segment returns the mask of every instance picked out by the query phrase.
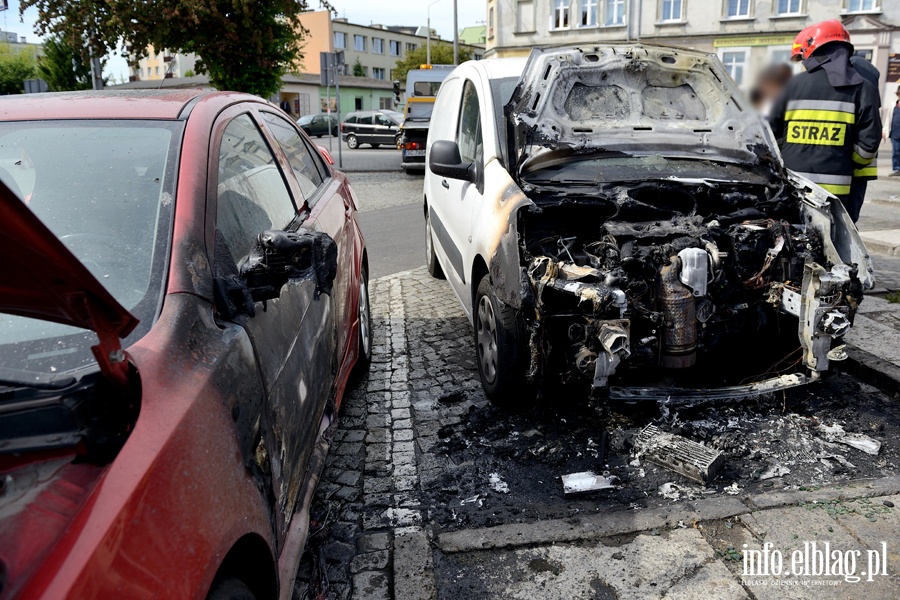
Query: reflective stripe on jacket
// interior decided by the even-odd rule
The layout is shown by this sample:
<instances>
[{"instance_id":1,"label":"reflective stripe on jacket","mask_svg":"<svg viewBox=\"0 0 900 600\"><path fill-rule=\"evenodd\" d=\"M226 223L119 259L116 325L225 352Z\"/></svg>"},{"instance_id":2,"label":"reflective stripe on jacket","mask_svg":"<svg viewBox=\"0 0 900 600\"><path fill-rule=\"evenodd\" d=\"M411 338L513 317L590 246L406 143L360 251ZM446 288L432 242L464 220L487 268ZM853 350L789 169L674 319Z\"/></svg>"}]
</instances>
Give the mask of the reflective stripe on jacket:
<instances>
[{"instance_id":1,"label":"reflective stripe on jacket","mask_svg":"<svg viewBox=\"0 0 900 600\"><path fill-rule=\"evenodd\" d=\"M881 121L878 109L879 101L875 88L866 81L858 84L835 87L831 85L824 69L816 68L792 78L770 112L770 123L787 167L807 177L828 191L839 196L849 194L852 177L858 172L861 177L869 176L881 137Z\"/></svg>"}]
</instances>

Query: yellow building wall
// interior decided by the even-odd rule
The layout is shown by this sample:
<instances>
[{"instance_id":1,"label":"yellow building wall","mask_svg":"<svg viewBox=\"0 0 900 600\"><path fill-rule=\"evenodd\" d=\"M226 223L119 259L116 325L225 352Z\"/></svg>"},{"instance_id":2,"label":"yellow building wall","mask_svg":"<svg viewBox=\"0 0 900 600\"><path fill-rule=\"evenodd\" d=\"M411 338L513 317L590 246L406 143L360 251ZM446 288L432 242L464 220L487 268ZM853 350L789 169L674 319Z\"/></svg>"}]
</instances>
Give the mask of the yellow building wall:
<instances>
[{"instance_id":1,"label":"yellow building wall","mask_svg":"<svg viewBox=\"0 0 900 600\"><path fill-rule=\"evenodd\" d=\"M331 23L331 15L329 11L316 11L300 14L300 22L307 31L304 35L303 57L299 61L298 72L320 74L320 52L333 52L333 39Z\"/></svg>"}]
</instances>

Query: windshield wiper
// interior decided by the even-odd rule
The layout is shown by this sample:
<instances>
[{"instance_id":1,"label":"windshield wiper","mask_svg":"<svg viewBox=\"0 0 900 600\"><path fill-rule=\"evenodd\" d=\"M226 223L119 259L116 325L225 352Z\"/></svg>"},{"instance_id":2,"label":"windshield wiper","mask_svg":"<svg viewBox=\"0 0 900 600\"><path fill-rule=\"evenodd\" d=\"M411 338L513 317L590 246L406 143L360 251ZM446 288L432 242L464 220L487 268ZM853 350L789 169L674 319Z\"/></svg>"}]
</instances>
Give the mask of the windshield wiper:
<instances>
[{"instance_id":1,"label":"windshield wiper","mask_svg":"<svg viewBox=\"0 0 900 600\"><path fill-rule=\"evenodd\" d=\"M78 380L71 375L61 374L44 373L13 369L0 367L0 386L17 387L26 387L45 390L59 390L70 386Z\"/></svg>"}]
</instances>

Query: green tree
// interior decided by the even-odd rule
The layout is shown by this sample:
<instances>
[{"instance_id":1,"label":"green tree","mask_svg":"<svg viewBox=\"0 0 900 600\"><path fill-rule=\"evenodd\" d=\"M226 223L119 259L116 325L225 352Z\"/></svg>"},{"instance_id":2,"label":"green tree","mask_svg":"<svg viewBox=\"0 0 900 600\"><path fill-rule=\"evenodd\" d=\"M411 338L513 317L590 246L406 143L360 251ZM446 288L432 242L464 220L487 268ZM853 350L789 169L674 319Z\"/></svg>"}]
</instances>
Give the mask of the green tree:
<instances>
[{"instance_id":1,"label":"green tree","mask_svg":"<svg viewBox=\"0 0 900 600\"><path fill-rule=\"evenodd\" d=\"M50 37L45 40L43 54L38 60L38 75L47 82L50 91L71 91L92 89L90 64L84 61L80 53L75 51L65 40L57 37Z\"/></svg>"},{"instance_id":2,"label":"green tree","mask_svg":"<svg viewBox=\"0 0 900 600\"><path fill-rule=\"evenodd\" d=\"M7 44L0 44L0 95L24 93L24 80L36 78L37 68L37 61L33 51L26 49L16 52Z\"/></svg>"},{"instance_id":3,"label":"green tree","mask_svg":"<svg viewBox=\"0 0 900 600\"><path fill-rule=\"evenodd\" d=\"M423 45L416 48L415 50L407 52L406 56L398 60L394 69L394 78L402 82L406 81L406 77L409 70L417 69L423 64L427 64L427 47ZM436 65L453 65L453 45L446 42L438 41L431 41L431 64ZM459 51L459 59L461 63L471 59L473 54L471 50L460 46Z\"/></svg>"},{"instance_id":4,"label":"green tree","mask_svg":"<svg viewBox=\"0 0 900 600\"><path fill-rule=\"evenodd\" d=\"M352 75L358 77L363 77L366 75L364 66L362 64L358 56L352 68Z\"/></svg>"},{"instance_id":5,"label":"green tree","mask_svg":"<svg viewBox=\"0 0 900 600\"><path fill-rule=\"evenodd\" d=\"M183 77L186 78L194 77L196 75L194 71L190 69L189 69L183 73Z\"/></svg>"},{"instance_id":6,"label":"green tree","mask_svg":"<svg viewBox=\"0 0 900 600\"><path fill-rule=\"evenodd\" d=\"M87 55L100 56L113 52L122 41L126 44L126 56L133 61L142 58L149 46L198 55L197 72L209 74L211 84L218 89L249 92L266 97L280 90L282 75L296 67L306 32L300 22L300 14L307 10L310 0L140 0L21 0L20 14L32 6L38 10L37 33L44 35L59 35L75 48L84 48ZM319 5L333 10L326 0L318 0Z\"/></svg>"}]
</instances>

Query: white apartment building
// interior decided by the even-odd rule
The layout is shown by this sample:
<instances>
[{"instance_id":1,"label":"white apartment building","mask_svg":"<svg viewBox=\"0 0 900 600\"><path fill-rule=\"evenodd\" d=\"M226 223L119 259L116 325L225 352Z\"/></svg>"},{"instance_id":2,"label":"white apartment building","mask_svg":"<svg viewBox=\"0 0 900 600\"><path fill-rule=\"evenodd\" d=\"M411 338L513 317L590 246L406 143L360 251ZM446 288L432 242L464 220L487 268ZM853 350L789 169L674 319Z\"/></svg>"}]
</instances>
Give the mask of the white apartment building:
<instances>
[{"instance_id":1,"label":"white apartment building","mask_svg":"<svg viewBox=\"0 0 900 600\"><path fill-rule=\"evenodd\" d=\"M789 60L793 38L804 27L826 19L840 18L850 32L857 53L871 61L881 71L882 95L891 106L900 78L900 0L487 0L487 24L486 57L527 56L532 48L636 41L685 47L717 53L736 82L744 89L751 87L759 70L774 62Z\"/></svg>"}]
</instances>

